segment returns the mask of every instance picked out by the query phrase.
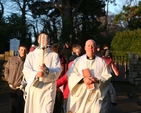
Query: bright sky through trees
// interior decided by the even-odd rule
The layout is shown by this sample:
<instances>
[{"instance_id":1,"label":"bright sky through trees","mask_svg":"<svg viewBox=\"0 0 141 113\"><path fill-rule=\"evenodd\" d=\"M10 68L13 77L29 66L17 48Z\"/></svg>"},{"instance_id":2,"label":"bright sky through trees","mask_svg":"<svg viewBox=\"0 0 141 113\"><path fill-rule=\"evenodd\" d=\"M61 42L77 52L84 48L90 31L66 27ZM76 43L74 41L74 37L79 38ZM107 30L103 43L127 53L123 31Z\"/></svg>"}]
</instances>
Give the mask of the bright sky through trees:
<instances>
[{"instance_id":1,"label":"bright sky through trees","mask_svg":"<svg viewBox=\"0 0 141 113\"><path fill-rule=\"evenodd\" d=\"M119 1L121 0L116 0L116 5L109 3L109 10L108 8L109 12L116 14L117 14L121 11L122 7L121 1L120 3Z\"/></svg>"},{"instance_id":2,"label":"bright sky through trees","mask_svg":"<svg viewBox=\"0 0 141 113\"><path fill-rule=\"evenodd\" d=\"M108 11L115 14L118 14L122 9L123 4L126 4L124 3L131 0L115 0L116 2L115 1L116 5L112 4L109 2L108 7ZM17 8L15 4L14 6L12 2L8 2L11 0L1 0L4 5L5 8L4 15L9 15L14 12L17 13L21 12L19 11L18 10L18 6ZM134 0L136 2L140 0ZM105 10L107 7L108 6L105 6ZM47 1L49 0L44 0Z\"/></svg>"},{"instance_id":3,"label":"bright sky through trees","mask_svg":"<svg viewBox=\"0 0 141 113\"><path fill-rule=\"evenodd\" d=\"M120 13L122 9L123 5L127 5L128 4L129 6L130 2L132 6L133 6L137 5L140 0L115 0L116 2L115 1L116 5L109 3L109 10L108 8L109 12L116 14ZM110 1L111 0L109 0L109 1Z\"/></svg>"}]
</instances>

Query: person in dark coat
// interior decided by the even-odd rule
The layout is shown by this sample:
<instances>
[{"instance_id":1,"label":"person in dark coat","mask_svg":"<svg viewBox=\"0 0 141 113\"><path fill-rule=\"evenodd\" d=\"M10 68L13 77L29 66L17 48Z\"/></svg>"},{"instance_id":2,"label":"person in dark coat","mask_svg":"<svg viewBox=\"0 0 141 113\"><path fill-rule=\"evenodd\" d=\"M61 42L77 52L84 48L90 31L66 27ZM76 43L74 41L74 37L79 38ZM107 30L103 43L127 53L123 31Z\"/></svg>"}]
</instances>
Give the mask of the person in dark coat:
<instances>
[{"instance_id":1,"label":"person in dark coat","mask_svg":"<svg viewBox=\"0 0 141 113\"><path fill-rule=\"evenodd\" d=\"M67 41L65 44L65 47L62 49L61 54L62 56L66 58L67 62L68 61L70 56L72 55L70 45Z\"/></svg>"},{"instance_id":2,"label":"person in dark coat","mask_svg":"<svg viewBox=\"0 0 141 113\"><path fill-rule=\"evenodd\" d=\"M69 59L72 54L71 47L70 49L70 44L67 42L66 41L65 46L61 51L61 55L65 58L67 62L65 66L65 73L68 69L68 67Z\"/></svg>"},{"instance_id":3,"label":"person in dark coat","mask_svg":"<svg viewBox=\"0 0 141 113\"><path fill-rule=\"evenodd\" d=\"M96 48L96 55L101 57L101 49L100 45L97 45Z\"/></svg>"}]
</instances>

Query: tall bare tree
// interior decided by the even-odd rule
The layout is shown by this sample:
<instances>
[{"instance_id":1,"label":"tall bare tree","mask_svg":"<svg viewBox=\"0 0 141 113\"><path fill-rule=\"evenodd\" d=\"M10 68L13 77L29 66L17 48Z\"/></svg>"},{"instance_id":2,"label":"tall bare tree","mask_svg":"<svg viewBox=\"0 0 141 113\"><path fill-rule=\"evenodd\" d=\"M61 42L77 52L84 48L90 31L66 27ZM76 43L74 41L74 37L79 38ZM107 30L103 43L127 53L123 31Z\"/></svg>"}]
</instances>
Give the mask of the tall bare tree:
<instances>
[{"instance_id":1,"label":"tall bare tree","mask_svg":"<svg viewBox=\"0 0 141 113\"><path fill-rule=\"evenodd\" d=\"M26 20L27 20L27 16L26 18L28 9L28 3L32 0L12 0L10 1L14 3L13 8L14 6L18 8L17 9L15 8L17 10L19 10L20 14L19 12L19 16L21 13L21 20L20 25L21 33L20 31L21 35L20 37L16 37L20 39L21 43L26 42L28 42L30 45L32 40L31 38L31 34L29 28L30 23L29 25Z\"/></svg>"},{"instance_id":2,"label":"tall bare tree","mask_svg":"<svg viewBox=\"0 0 141 113\"><path fill-rule=\"evenodd\" d=\"M76 41L76 38L80 40L78 41L81 42L81 40L83 44L86 39L91 37L92 38L98 37L98 35L93 35L95 30L95 34L99 34L98 33L100 29L98 27L100 23L100 22L97 21L96 17L100 17L101 15L105 15L104 9L103 11L102 8L104 8L105 4L104 0L103 1L99 0L94 1L90 0L51 0L47 2L43 1L37 1L33 3L29 6L32 11L32 13L34 16L35 17L42 17L43 15L49 17L50 17L50 22L52 21L53 24L54 18L57 23L59 20L60 24L59 31L61 31L61 39L59 39L63 42L71 40L74 41L72 42ZM94 30L93 30L91 29L96 29ZM76 31L77 30L79 31Z\"/></svg>"},{"instance_id":3,"label":"tall bare tree","mask_svg":"<svg viewBox=\"0 0 141 113\"><path fill-rule=\"evenodd\" d=\"M128 28L129 29L133 30L134 29L141 28L141 23L140 25L141 21L141 12L140 14L141 8L141 0L140 2L139 0L137 5L133 5L132 3L127 4L123 6L123 10L118 14L116 15L114 21L115 19L115 23L117 23L121 22L122 24L125 23L125 24Z\"/></svg>"}]
</instances>

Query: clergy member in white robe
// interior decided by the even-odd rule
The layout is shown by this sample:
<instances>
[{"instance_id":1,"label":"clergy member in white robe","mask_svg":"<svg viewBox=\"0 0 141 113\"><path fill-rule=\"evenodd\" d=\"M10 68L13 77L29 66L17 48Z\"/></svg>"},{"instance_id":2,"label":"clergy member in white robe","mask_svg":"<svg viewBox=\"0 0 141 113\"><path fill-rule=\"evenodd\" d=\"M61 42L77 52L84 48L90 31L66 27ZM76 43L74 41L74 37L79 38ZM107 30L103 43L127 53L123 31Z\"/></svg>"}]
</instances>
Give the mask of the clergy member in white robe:
<instances>
[{"instance_id":1,"label":"clergy member in white robe","mask_svg":"<svg viewBox=\"0 0 141 113\"><path fill-rule=\"evenodd\" d=\"M68 85L70 90L70 94L68 99L67 108L68 113L108 113L108 109L110 106L110 96L108 91L108 87L107 87L110 82L111 76L112 75L108 72L105 61L99 57L95 55L96 44L95 41L90 39L91 40L86 41L85 48L86 54L76 59L73 64L69 70L68 75ZM90 72L90 76L84 76L82 70L88 68ZM88 87L89 83L92 87Z\"/></svg>"},{"instance_id":2,"label":"clergy member in white robe","mask_svg":"<svg viewBox=\"0 0 141 113\"><path fill-rule=\"evenodd\" d=\"M42 68L41 64L40 63L41 55L42 55L41 51L39 47L37 47L34 51L29 53L26 58L24 65L23 74L24 72L24 77L27 83L27 85L25 89L25 91L27 94L25 101L25 106L24 113L52 113L53 111L55 99L56 91L56 81L58 78L60 74L61 70L60 60L57 53L53 52L51 52L49 48L45 48L44 53L44 62L43 69L45 70L41 70ZM43 74L42 81L39 81L39 73L41 73ZM49 40L47 35L43 33L47 38L47 43L45 44L48 44ZM40 39L39 38L41 34L40 34L38 38L38 40ZM37 42L39 43L39 41Z\"/></svg>"}]
</instances>

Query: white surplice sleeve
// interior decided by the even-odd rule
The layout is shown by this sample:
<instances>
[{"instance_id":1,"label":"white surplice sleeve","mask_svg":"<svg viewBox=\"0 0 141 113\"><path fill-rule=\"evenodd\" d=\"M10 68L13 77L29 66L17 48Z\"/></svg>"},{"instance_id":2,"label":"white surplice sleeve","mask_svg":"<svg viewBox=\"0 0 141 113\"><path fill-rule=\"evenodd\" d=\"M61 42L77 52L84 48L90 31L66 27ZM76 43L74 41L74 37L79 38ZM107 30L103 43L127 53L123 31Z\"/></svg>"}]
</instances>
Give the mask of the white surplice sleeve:
<instances>
[{"instance_id":1,"label":"white surplice sleeve","mask_svg":"<svg viewBox=\"0 0 141 113\"><path fill-rule=\"evenodd\" d=\"M25 61L23 71L24 77L26 81L28 86L32 85L31 84L34 80L36 76L37 72L37 70L33 70L33 67L31 63L32 61L31 60L32 58L30 54L28 54Z\"/></svg>"},{"instance_id":2,"label":"white surplice sleeve","mask_svg":"<svg viewBox=\"0 0 141 113\"><path fill-rule=\"evenodd\" d=\"M51 64L50 62L50 66L49 67L47 63L47 67L49 70L49 72L47 76L46 77L47 81L56 81L58 78L61 72L62 68L60 64L60 60L57 54L53 53L53 55L51 55L53 58ZM46 61L45 64L46 66ZM52 66L51 67L51 65L52 65Z\"/></svg>"}]
</instances>

